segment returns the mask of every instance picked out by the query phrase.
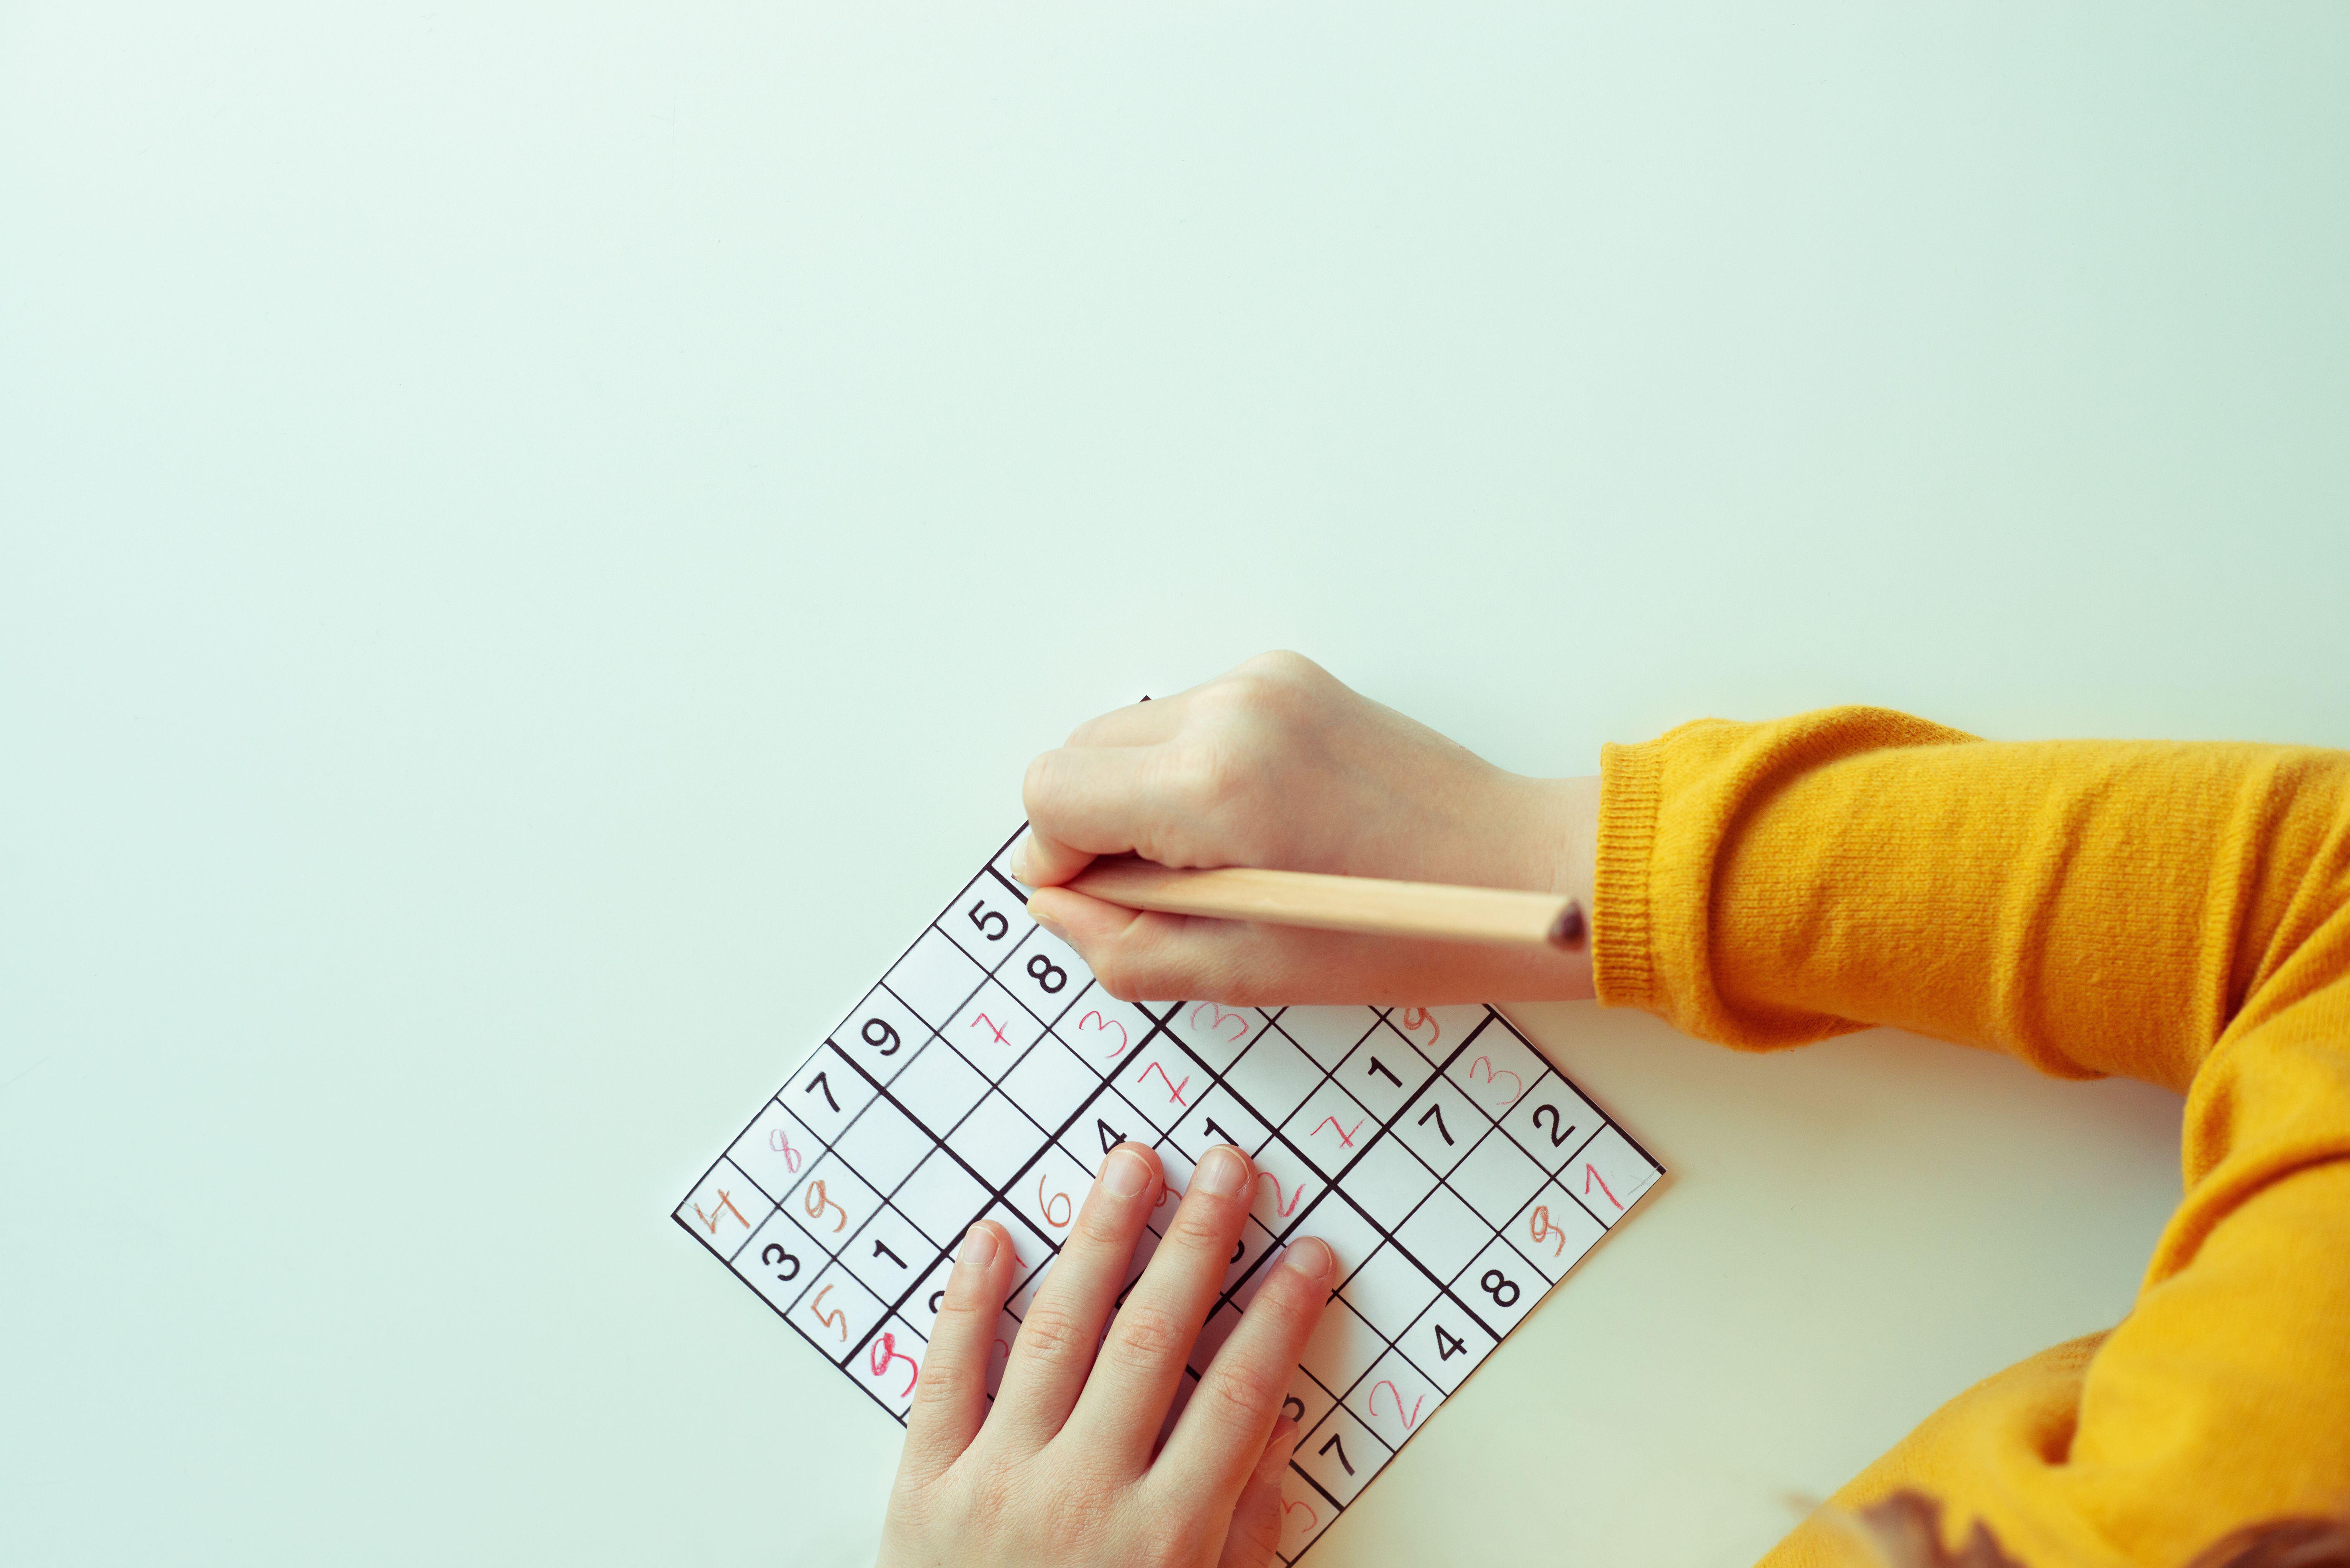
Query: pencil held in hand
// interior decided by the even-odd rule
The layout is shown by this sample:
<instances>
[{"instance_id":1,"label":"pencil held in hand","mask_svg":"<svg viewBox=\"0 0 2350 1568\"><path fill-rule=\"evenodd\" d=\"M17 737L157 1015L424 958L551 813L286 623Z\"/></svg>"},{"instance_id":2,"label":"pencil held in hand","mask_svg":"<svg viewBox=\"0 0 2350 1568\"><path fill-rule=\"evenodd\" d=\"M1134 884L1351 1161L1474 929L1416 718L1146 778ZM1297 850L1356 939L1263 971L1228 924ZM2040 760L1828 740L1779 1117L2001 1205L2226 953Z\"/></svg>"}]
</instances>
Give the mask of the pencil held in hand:
<instances>
[{"instance_id":1,"label":"pencil held in hand","mask_svg":"<svg viewBox=\"0 0 2350 1568\"><path fill-rule=\"evenodd\" d=\"M1098 859L1066 885L1090 897L1132 909L1377 935L1577 951L1587 940L1584 911L1574 898L1534 892L1252 868L1177 869L1125 856Z\"/></svg>"}]
</instances>

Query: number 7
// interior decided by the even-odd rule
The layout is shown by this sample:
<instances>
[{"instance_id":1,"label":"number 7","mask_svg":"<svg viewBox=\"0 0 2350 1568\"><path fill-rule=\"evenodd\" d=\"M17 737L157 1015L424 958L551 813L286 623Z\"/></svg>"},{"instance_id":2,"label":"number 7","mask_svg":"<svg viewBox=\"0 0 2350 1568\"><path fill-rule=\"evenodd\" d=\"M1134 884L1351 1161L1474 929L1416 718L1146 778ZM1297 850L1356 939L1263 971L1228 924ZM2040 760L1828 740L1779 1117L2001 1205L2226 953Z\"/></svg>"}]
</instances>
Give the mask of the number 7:
<instances>
[{"instance_id":1,"label":"number 7","mask_svg":"<svg viewBox=\"0 0 2350 1568\"><path fill-rule=\"evenodd\" d=\"M1340 1434L1334 1432L1330 1438L1316 1451L1321 1454L1329 1454L1336 1448L1337 1460L1350 1477L1356 1473L1355 1469L1345 1455Z\"/></svg>"}]
</instances>

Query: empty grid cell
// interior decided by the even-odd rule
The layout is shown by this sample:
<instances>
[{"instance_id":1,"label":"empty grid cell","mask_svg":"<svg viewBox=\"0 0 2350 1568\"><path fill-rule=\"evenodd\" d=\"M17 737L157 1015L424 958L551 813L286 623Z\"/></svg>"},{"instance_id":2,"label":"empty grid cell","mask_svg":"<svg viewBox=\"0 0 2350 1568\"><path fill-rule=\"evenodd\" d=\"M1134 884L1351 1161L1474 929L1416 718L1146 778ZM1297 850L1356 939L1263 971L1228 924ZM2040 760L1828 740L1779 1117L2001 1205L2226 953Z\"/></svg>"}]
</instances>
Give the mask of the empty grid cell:
<instances>
[{"instance_id":1,"label":"empty grid cell","mask_svg":"<svg viewBox=\"0 0 2350 1568\"><path fill-rule=\"evenodd\" d=\"M885 1302L894 1302L922 1277L937 1260L940 1249L901 1214L885 1203L839 1253L851 1272Z\"/></svg>"},{"instance_id":2,"label":"empty grid cell","mask_svg":"<svg viewBox=\"0 0 2350 1568\"><path fill-rule=\"evenodd\" d=\"M775 1097L826 1144L835 1143L874 1096L873 1085L831 1044L825 1044L804 1064L787 1088Z\"/></svg>"},{"instance_id":3,"label":"empty grid cell","mask_svg":"<svg viewBox=\"0 0 2350 1568\"><path fill-rule=\"evenodd\" d=\"M939 1246L954 1248L988 1200L990 1192L950 1151L940 1147L928 1156L893 1195L893 1204Z\"/></svg>"},{"instance_id":4,"label":"empty grid cell","mask_svg":"<svg viewBox=\"0 0 2350 1568\"><path fill-rule=\"evenodd\" d=\"M985 981L966 1000L942 1031L943 1037L992 1081L1000 1081L1045 1033L1045 1026L993 981Z\"/></svg>"},{"instance_id":5,"label":"empty grid cell","mask_svg":"<svg viewBox=\"0 0 2350 1568\"><path fill-rule=\"evenodd\" d=\"M885 1085L920 1051L931 1035L933 1029L885 986L876 986L831 1035L829 1043Z\"/></svg>"},{"instance_id":6,"label":"empty grid cell","mask_svg":"<svg viewBox=\"0 0 2350 1568\"><path fill-rule=\"evenodd\" d=\"M988 1092L988 1081L957 1052L937 1039L901 1072L891 1086L892 1096L934 1137L942 1140Z\"/></svg>"},{"instance_id":7,"label":"empty grid cell","mask_svg":"<svg viewBox=\"0 0 2350 1568\"><path fill-rule=\"evenodd\" d=\"M1431 1064L1440 1064L1492 1017L1491 1010L1480 1002L1433 1007L1398 1007L1388 1011L1388 1019Z\"/></svg>"},{"instance_id":8,"label":"empty grid cell","mask_svg":"<svg viewBox=\"0 0 2350 1568\"><path fill-rule=\"evenodd\" d=\"M1282 1129L1289 1144L1305 1156L1325 1178L1334 1178L1363 1151L1378 1133L1379 1121L1336 1083L1326 1081L1292 1115Z\"/></svg>"},{"instance_id":9,"label":"empty grid cell","mask_svg":"<svg viewBox=\"0 0 2350 1568\"><path fill-rule=\"evenodd\" d=\"M1338 1294L1385 1338L1399 1339L1440 1292L1440 1284L1395 1244L1383 1245L1346 1281Z\"/></svg>"},{"instance_id":10,"label":"empty grid cell","mask_svg":"<svg viewBox=\"0 0 2350 1568\"><path fill-rule=\"evenodd\" d=\"M1198 1098L1170 1136L1197 1159L1211 1147L1229 1145L1253 1155L1271 1136L1270 1129L1224 1087L1217 1084Z\"/></svg>"},{"instance_id":11,"label":"empty grid cell","mask_svg":"<svg viewBox=\"0 0 2350 1568\"><path fill-rule=\"evenodd\" d=\"M1260 1032L1246 1052L1223 1074L1224 1083L1271 1126L1285 1119L1322 1080L1323 1069L1275 1026Z\"/></svg>"},{"instance_id":12,"label":"empty grid cell","mask_svg":"<svg viewBox=\"0 0 2350 1568\"><path fill-rule=\"evenodd\" d=\"M1252 1190L1252 1213L1257 1221L1276 1236L1289 1229L1326 1189L1326 1184L1307 1161L1280 1138L1271 1140L1254 1153L1256 1171Z\"/></svg>"},{"instance_id":13,"label":"empty grid cell","mask_svg":"<svg viewBox=\"0 0 2350 1568\"><path fill-rule=\"evenodd\" d=\"M899 1316L891 1315L847 1365L852 1377L869 1391L901 1422L907 1418L927 1348L927 1338Z\"/></svg>"},{"instance_id":14,"label":"empty grid cell","mask_svg":"<svg viewBox=\"0 0 2350 1568\"><path fill-rule=\"evenodd\" d=\"M1390 1348L1358 1381L1345 1401L1346 1407L1391 1449L1399 1449L1438 1407L1446 1396L1399 1353Z\"/></svg>"},{"instance_id":15,"label":"empty grid cell","mask_svg":"<svg viewBox=\"0 0 2350 1568\"><path fill-rule=\"evenodd\" d=\"M1504 1230L1503 1235L1553 1283L1574 1267L1606 1231L1596 1220L1579 1203L1551 1181L1536 1193Z\"/></svg>"},{"instance_id":16,"label":"empty grid cell","mask_svg":"<svg viewBox=\"0 0 2350 1568\"><path fill-rule=\"evenodd\" d=\"M1219 1073L1229 1067L1253 1036L1266 1025L1263 1014L1254 1009L1224 1007L1213 1002L1195 1001L1181 1004L1168 1016L1166 1028L1207 1065Z\"/></svg>"},{"instance_id":17,"label":"empty grid cell","mask_svg":"<svg viewBox=\"0 0 2350 1568\"><path fill-rule=\"evenodd\" d=\"M1001 1189L1036 1151L1045 1139L1044 1132L999 1091L992 1091L953 1133L954 1148L991 1186Z\"/></svg>"},{"instance_id":18,"label":"empty grid cell","mask_svg":"<svg viewBox=\"0 0 2350 1568\"><path fill-rule=\"evenodd\" d=\"M1530 1313L1550 1288L1548 1281L1503 1240L1495 1237L1462 1269L1451 1293L1471 1306L1496 1334L1506 1334Z\"/></svg>"},{"instance_id":19,"label":"empty grid cell","mask_svg":"<svg viewBox=\"0 0 2350 1568\"><path fill-rule=\"evenodd\" d=\"M1545 1173L1504 1130L1491 1130L1445 1178L1447 1183L1497 1230L1505 1227L1545 1183Z\"/></svg>"},{"instance_id":20,"label":"empty grid cell","mask_svg":"<svg viewBox=\"0 0 2350 1568\"><path fill-rule=\"evenodd\" d=\"M1205 1070L1165 1035L1156 1036L1119 1069L1114 1085L1127 1101L1139 1109L1160 1133L1171 1131L1196 1101L1205 1094L1211 1080Z\"/></svg>"},{"instance_id":21,"label":"empty grid cell","mask_svg":"<svg viewBox=\"0 0 2350 1568\"><path fill-rule=\"evenodd\" d=\"M1559 1179L1567 1190L1577 1195L1602 1224L1611 1226L1659 1179L1659 1168L1611 1125L1598 1133L1561 1173Z\"/></svg>"},{"instance_id":22,"label":"empty grid cell","mask_svg":"<svg viewBox=\"0 0 2350 1568\"><path fill-rule=\"evenodd\" d=\"M1504 1117L1502 1125L1546 1171L1555 1173L1604 1126L1604 1117L1555 1072L1546 1070Z\"/></svg>"},{"instance_id":23,"label":"empty grid cell","mask_svg":"<svg viewBox=\"0 0 2350 1568\"><path fill-rule=\"evenodd\" d=\"M1394 1132L1428 1165L1440 1175L1450 1172L1484 1135L1492 1124L1448 1081L1439 1077L1430 1082L1413 1104L1407 1107L1394 1124Z\"/></svg>"},{"instance_id":24,"label":"empty grid cell","mask_svg":"<svg viewBox=\"0 0 2350 1568\"><path fill-rule=\"evenodd\" d=\"M1002 1091L1042 1128L1054 1132L1065 1125L1083 1103L1101 1087L1101 1082L1064 1044L1048 1035L1039 1041L1003 1080Z\"/></svg>"},{"instance_id":25,"label":"empty grid cell","mask_svg":"<svg viewBox=\"0 0 2350 1568\"><path fill-rule=\"evenodd\" d=\"M984 870L967 886L935 924L983 970L993 971L1035 924L1024 908L1024 898L1017 890Z\"/></svg>"},{"instance_id":26,"label":"empty grid cell","mask_svg":"<svg viewBox=\"0 0 2350 1568\"><path fill-rule=\"evenodd\" d=\"M1363 1156L1348 1176L1345 1190L1357 1207L1381 1227L1391 1232L1401 1224L1437 1184L1437 1177L1405 1146L1390 1135L1379 1138Z\"/></svg>"},{"instance_id":27,"label":"empty grid cell","mask_svg":"<svg viewBox=\"0 0 2350 1568\"><path fill-rule=\"evenodd\" d=\"M721 1159L680 1206L675 1216L723 1258L731 1260L774 1208L765 1194L729 1160Z\"/></svg>"},{"instance_id":28,"label":"empty grid cell","mask_svg":"<svg viewBox=\"0 0 2350 1568\"><path fill-rule=\"evenodd\" d=\"M1275 1021L1277 1029L1326 1070L1335 1067L1379 1020L1379 1013L1367 1006L1297 1006L1284 1009Z\"/></svg>"},{"instance_id":29,"label":"empty grid cell","mask_svg":"<svg viewBox=\"0 0 2350 1568\"><path fill-rule=\"evenodd\" d=\"M1479 1250L1496 1236L1497 1229L1474 1213L1448 1186L1435 1188L1395 1234L1403 1246L1440 1281L1449 1282Z\"/></svg>"},{"instance_id":30,"label":"empty grid cell","mask_svg":"<svg viewBox=\"0 0 2350 1568\"><path fill-rule=\"evenodd\" d=\"M1391 1118L1434 1073L1434 1068L1384 1021L1357 1044L1332 1076L1382 1121Z\"/></svg>"},{"instance_id":31,"label":"empty grid cell","mask_svg":"<svg viewBox=\"0 0 2350 1568\"><path fill-rule=\"evenodd\" d=\"M789 1191L806 1165L825 1153L825 1144L775 1100L770 1100L729 1151L729 1158L771 1198Z\"/></svg>"},{"instance_id":32,"label":"empty grid cell","mask_svg":"<svg viewBox=\"0 0 2350 1568\"><path fill-rule=\"evenodd\" d=\"M1387 1348L1387 1341L1341 1298L1330 1301L1300 1355L1300 1364L1326 1388L1336 1394L1347 1390Z\"/></svg>"},{"instance_id":33,"label":"empty grid cell","mask_svg":"<svg viewBox=\"0 0 2350 1568\"><path fill-rule=\"evenodd\" d=\"M1300 1445L1293 1462L1342 1505L1352 1502L1388 1458L1391 1450L1342 1405L1334 1408Z\"/></svg>"},{"instance_id":34,"label":"empty grid cell","mask_svg":"<svg viewBox=\"0 0 2350 1568\"><path fill-rule=\"evenodd\" d=\"M937 1147L937 1140L889 1099L877 1097L836 1144L833 1151L879 1193L892 1192Z\"/></svg>"},{"instance_id":35,"label":"empty grid cell","mask_svg":"<svg viewBox=\"0 0 2350 1568\"><path fill-rule=\"evenodd\" d=\"M1053 1028L1055 1034L1099 1076L1109 1076L1125 1056L1149 1035L1153 1023L1133 1004L1110 995L1097 983L1089 985Z\"/></svg>"},{"instance_id":36,"label":"empty grid cell","mask_svg":"<svg viewBox=\"0 0 2350 1568\"><path fill-rule=\"evenodd\" d=\"M979 966L935 927L928 928L884 979L889 990L933 1028L942 1028L985 977Z\"/></svg>"},{"instance_id":37,"label":"empty grid cell","mask_svg":"<svg viewBox=\"0 0 2350 1568\"><path fill-rule=\"evenodd\" d=\"M836 1262L820 1272L791 1309L790 1314L797 1325L838 1365L844 1365L851 1351L880 1323L886 1313L885 1305Z\"/></svg>"},{"instance_id":38,"label":"empty grid cell","mask_svg":"<svg viewBox=\"0 0 2350 1568\"><path fill-rule=\"evenodd\" d=\"M881 1205L880 1196L834 1152L813 1164L783 1203L787 1211L828 1252L837 1253Z\"/></svg>"},{"instance_id":39,"label":"empty grid cell","mask_svg":"<svg viewBox=\"0 0 2350 1568\"><path fill-rule=\"evenodd\" d=\"M1092 981L1093 977L1075 950L1040 927L1030 929L1014 951L994 971L997 981L1045 1024L1055 1023Z\"/></svg>"},{"instance_id":40,"label":"empty grid cell","mask_svg":"<svg viewBox=\"0 0 2350 1568\"><path fill-rule=\"evenodd\" d=\"M1533 1051L1499 1018L1476 1034L1454 1059L1447 1075L1486 1116L1500 1121L1547 1070Z\"/></svg>"},{"instance_id":41,"label":"empty grid cell","mask_svg":"<svg viewBox=\"0 0 2350 1568\"><path fill-rule=\"evenodd\" d=\"M1397 1344L1414 1366L1448 1394L1455 1390L1495 1346L1494 1337L1450 1293L1438 1298Z\"/></svg>"},{"instance_id":42,"label":"empty grid cell","mask_svg":"<svg viewBox=\"0 0 2350 1568\"><path fill-rule=\"evenodd\" d=\"M789 1216L779 1210L771 1214L733 1258L734 1271L776 1310L785 1314L814 1275L827 1262L827 1255Z\"/></svg>"}]
</instances>

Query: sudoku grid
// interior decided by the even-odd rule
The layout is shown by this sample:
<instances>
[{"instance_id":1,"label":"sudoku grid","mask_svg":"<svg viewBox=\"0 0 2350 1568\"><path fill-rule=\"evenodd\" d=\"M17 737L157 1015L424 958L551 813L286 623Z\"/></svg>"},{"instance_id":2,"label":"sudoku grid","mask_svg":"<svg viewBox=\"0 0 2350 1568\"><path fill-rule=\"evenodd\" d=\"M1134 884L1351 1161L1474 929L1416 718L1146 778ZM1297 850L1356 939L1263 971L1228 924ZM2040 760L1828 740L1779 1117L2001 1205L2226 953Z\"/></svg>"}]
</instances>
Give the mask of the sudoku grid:
<instances>
[{"instance_id":1,"label":"sudoku grid","mask_svg":"<svg viewBox=\"0 0 2350 1568\"><path fill-rule=\"evenodd\" d=\"M1002 867L1017 833L914 942L708 1170L673 1216L902 1425L957 1244L978 1218L996 1219L1014 1239L1023 1276L1005 1309L989 1371L992 1397L1013 1338L1107 1150L1128 1139L1156 1147L1168 1180L1126 1280L1139 1279L1201 1153L1218 1142L1249 1150L1258 1169L1252 1213L1167 1421L1171 1424L1284 1243L1318 1234L1337 1252L1340 1285L1305 1350L1287 1403L1304 1435L1284 1480L1282 1557L1293 1563L1552 1286L1659 1179L1663 1170L1489 1006L1228 1008L1204 1002L1127 1003L1108 995L1073 950L1025 915L1025 892Z\"/></svg>"}]
</instances>

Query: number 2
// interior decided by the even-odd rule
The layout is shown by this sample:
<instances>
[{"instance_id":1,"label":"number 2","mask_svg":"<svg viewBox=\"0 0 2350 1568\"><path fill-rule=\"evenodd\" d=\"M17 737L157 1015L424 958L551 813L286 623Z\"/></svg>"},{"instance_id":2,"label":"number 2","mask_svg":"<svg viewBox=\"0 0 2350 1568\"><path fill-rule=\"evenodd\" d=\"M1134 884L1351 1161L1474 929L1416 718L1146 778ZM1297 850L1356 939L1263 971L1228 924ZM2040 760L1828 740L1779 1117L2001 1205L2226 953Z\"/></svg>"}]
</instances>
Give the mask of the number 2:
<instances>
[{"instance_id":1,"label":"number 2","mask_svg":"<svg viewBox=\"0 0 2350 1568\"><path fill-rule=\"evenodd\" d=\"M1531 1120L1539 1128L1542 1125L1546 1113L1549 1119L1549 1137L1555 1147L1561 1146L1576 1128L1575 1124L1563 1125L1563 1116L1557 1106L1546 1103L1536 1107L1531 1115Z\"/></svg>"}]
</instances>

